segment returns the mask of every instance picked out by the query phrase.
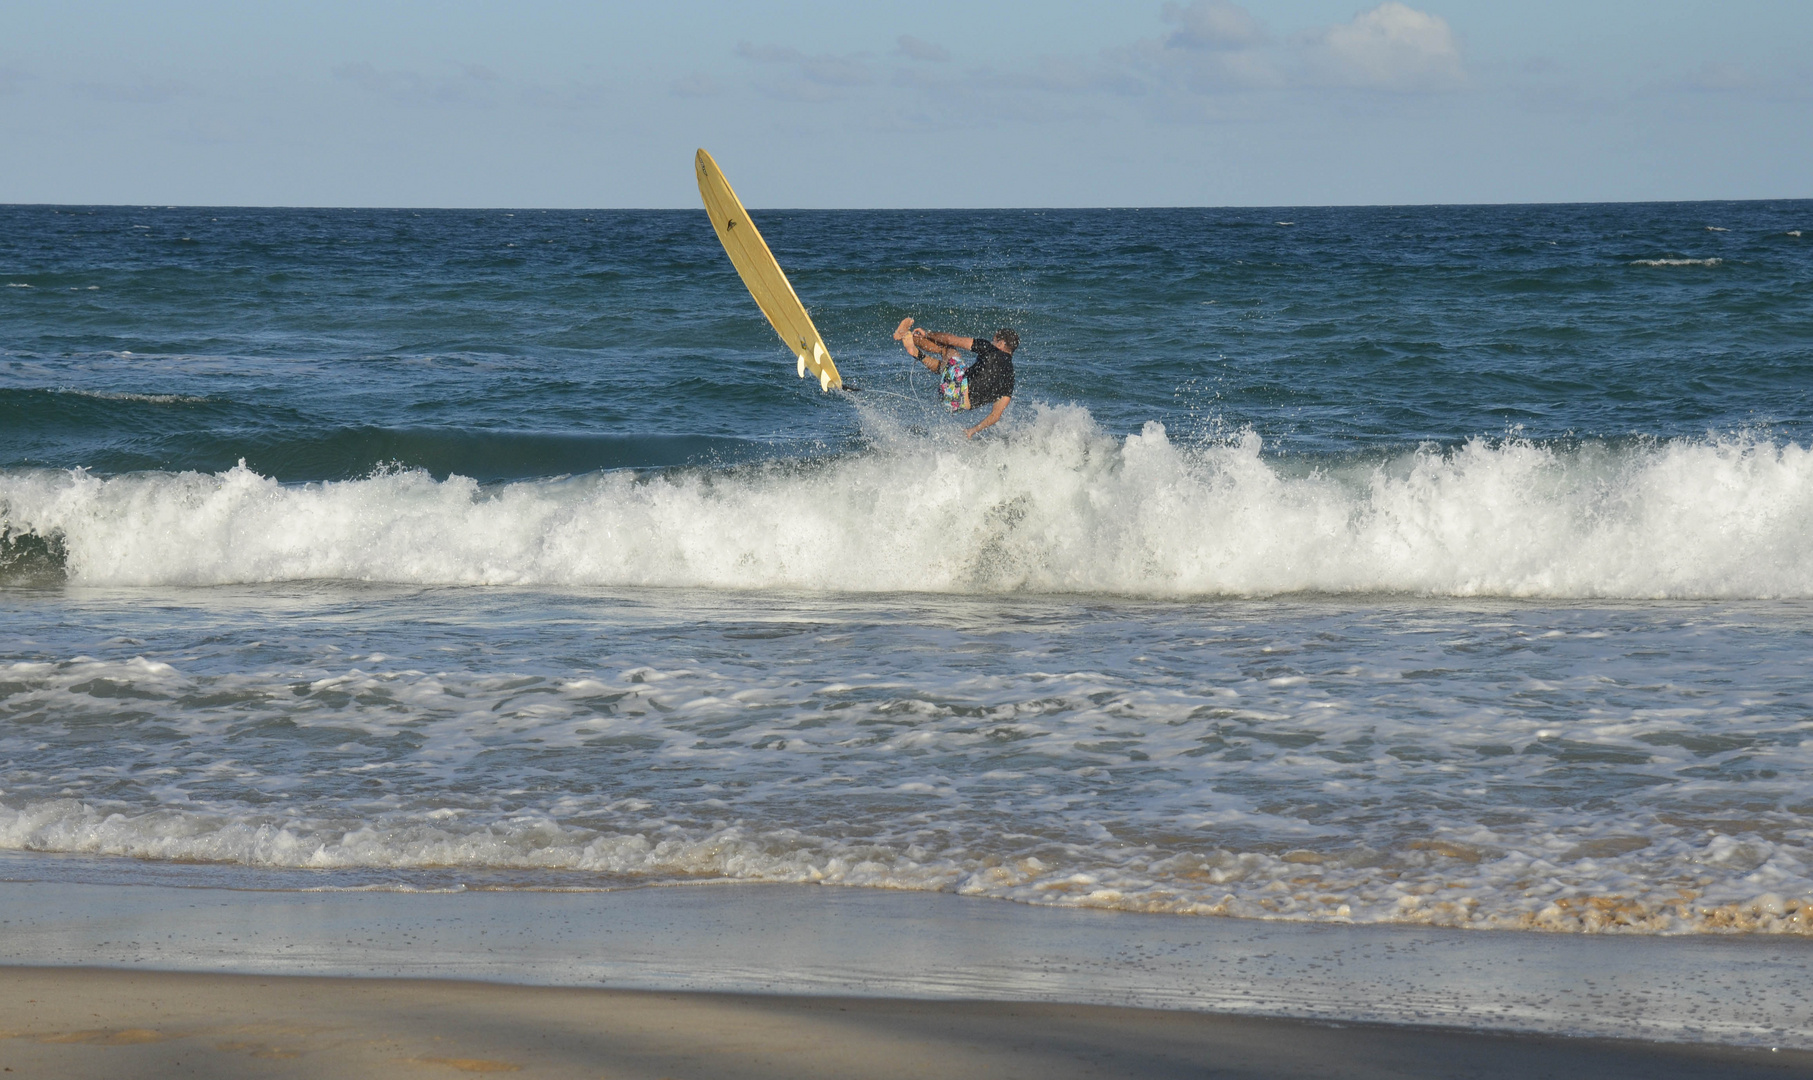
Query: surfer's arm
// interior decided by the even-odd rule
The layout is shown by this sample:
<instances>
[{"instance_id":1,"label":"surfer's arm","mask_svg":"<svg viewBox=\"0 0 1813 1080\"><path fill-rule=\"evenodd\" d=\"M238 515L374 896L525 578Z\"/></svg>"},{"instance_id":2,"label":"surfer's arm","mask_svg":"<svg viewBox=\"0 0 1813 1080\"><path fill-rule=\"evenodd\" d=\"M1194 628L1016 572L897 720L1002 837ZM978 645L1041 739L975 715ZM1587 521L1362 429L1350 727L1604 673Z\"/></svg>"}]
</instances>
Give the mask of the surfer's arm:
<instances>
[{"instance_id":1,"label":"surfer's arm","mask_svg":"<svg viewBox=\"0 0 1813 1080\"><path fill-rule=\"evenodd\" d=\"M1000 420L1011 400L1009 396L996 399L989 414L985 418L965 432L966 438L970 438L979 432L995 424Z\"/></svg>"},{"instance_id":2,"label":"surfer's arm","mask_svg":"<svg viewBox=\"0 0 1813 1080\"><path fill-rule=\"evenodd\" d=\"M967 351L974 351L974 339L943 332L927 332L920 335L926 340L940 345L953 347Z\"/></svg>"}]
</instances>

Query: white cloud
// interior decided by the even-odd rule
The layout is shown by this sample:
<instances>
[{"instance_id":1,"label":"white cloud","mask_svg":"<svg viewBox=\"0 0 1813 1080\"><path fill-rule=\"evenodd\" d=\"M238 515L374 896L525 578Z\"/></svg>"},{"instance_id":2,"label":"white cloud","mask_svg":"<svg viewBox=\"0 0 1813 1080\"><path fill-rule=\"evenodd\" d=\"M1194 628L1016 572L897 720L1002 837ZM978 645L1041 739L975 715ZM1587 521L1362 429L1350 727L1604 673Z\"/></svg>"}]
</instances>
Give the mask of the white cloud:
<instances>
[{"instance_id":1,"label":"white cloud","mask_svg":"<svg viewBox=\"0 0 1813 1080\"><path fill-rule=\"evenodd\" d=\"M1804 66L1798 69L1708 61L1694 69L1663 78L1657 88L1668 91L1765 101L1798 101L1813 97L1813 70Z\"/></svg>"},{"instance_id":2,"label":"white cloud","mask_svg":"<svg viewBox=\"0 0 1813 1080\"><path fill-rule=\"evenodd\" d=\"M707 74L697 72L671 83L670 91L674 96L699 98L720 96L725 92L724 87Z\"/></svg>"},{"instance_id":3,"label":"white cloud","mask_svg":"<svg viewBox=\"0 0 1813 1080\"><path fill-rule=\"evenodd\" d=\"M1178 0L1158 9L1164 32L1122 45L1109 45L1090 56L1032 56L946 80L920 64L896 72L896 85L916 88L939 114L978 121L1015 111L1035 116L1040 108L1068 108L1078 116L1105 119L1132 102L1140 110L1183 121L1250 116L1289 97L1301 106L1353 88L1406 92L1437 92L1466 86L1467 75L1457 37L1444 18L1389 0L1345 22L1286 37L1276 37L1246 9L1230 0ZM806 58L791 50L747 48L745 56L804 64Z\"/></svg>"},{"instance_id":4,"label":"white cloud","mask_svg":"<svg viewBox=\"0 0 1813 1080\"><path fill-rule=\"evenodd\" d=\"M743 41L736 48L739 56L759 63L794 66L802 79L827 87L850 87L868 85L874 81L874 75L869 66L860 56L827 54L807 55L794 48L775 45L758 46Z\"/></svg>"},{"instance_id":5,"label":"white cloud","mask_svg":"<svg viewBox=\"0 0 1813 1080\"><path fill-rule=\"evenodd\" d=\"M765 81L761 88L773 96L792 101L828 101L843 98L850 89L874 84L875 75L863 55L805 54L794 48L776 45L756 45L746 41L738 44L737 52L742 58L763 64L792 67L786 76Z\"/></svg>"},{"instance_id":6,"label":"white cloud","mask_svg":"<svg viewBox=\"0 0 1813 1080\"><path fill-rule=\"evenodd\" d=\"M973 128L1005 124L1047 125L1107 118L1098 103L1105 97L1143 92L1146 87L1121 68L1086 59L1034 56L1012 65L989 65L961 71L927 64L901 65L893 71L892 85L913 91L914 102L895 109L888 122L897 129L919 131L948 130L954 121Z\"/></svg>"},{"instance_id":7,"label":"white cloud","mask_svg":"<svg viewBox=\"0 0 1813 1080\"><path fill-rule=\"evenodd\" d=\"M333 69L334 76L366 91L402 104L419 105L481 107L495 104L495 85L501 80L498 74L480 65L463 64L456 75L429 78L413 71L387 71L378 69L368 62L360 61L339 65Z\"/></svg>"},{"instance_id":8,"label":"white cloud","mask_svg":"<svg viewBox=\"0 0 1813 1080\"><path fill-rule=\"evenodd\" d=\"M168 137L177 142L205 146L226 146L248 142L252 135L252 130L244 123L219 117L188 116L167 131Z\"/></svg>"},{"instance_id":9,"label":"white cloud","mask_svg":"<svg viewBox=\"0 0 1813 1080\"><path fill-rule=\"evenodd\" d=\"M1290 82L1284 70L1289 57L1272 40L1262 24L1243 8L1226 0L1193 0L1188 4L1166 3L1160 11L1161 20L1177 28L1160 38L1144 38L1126 46L1104 49L1100 55L1104 64L1161 96L1282 88ZM1125 95L1124 84L1114 89Z\"/></svg>"},{"instance_id":10,"label":"white cloud","mask_svg":"<svg viewBox=\"0 0 1813 1080\"><path fill-rule=\"evenodd\" d=\"M875 79L867 64L854 58L831 56L817 56L806 59L800 66L800 73L810 81L826 86L839 87L850 87L870 85Z\"/></svg>"},{"instance_id":11,"label":"white cloud","mask_svg":"<svg viewBox=\"0 0 1813 1080\"><path fill-rule=\"evenodd\" d=\"M1122 45L1106 44L1090 56L1024 56L1015 61L962 72L936 66L951 59L945 47L907 34L896 37L891 85L910 90L913 102L900 104L900 115L935 122L989 123L1008 117L1040 117L1043 110L1105 120L1130 101L1144 102L1138 108L1172 118L1251 115L1260 94L1326 97L1335 90L1357 87L1405 92L1430 92L1460 87L1467 81L1458 39L1445 20L1396 0L1388 0L1346 22L1287 37L1273 35L1250 11L1233 0L1174 0L1159 7L1160 33ZM876 53L809 54L789 45L743 41L735 48L739 58L758 66L753 86L767 96L800 103L846 100L877 82ZM673 85L673 94L688 95L715 92L706 76L694 76Z\"/></svg>"},{"instance_id":12,"label":"white cloud","mask_svg":"<svg viewBox=\"0 0 1813 1080\"><path fill-rule=\"evenodd\" d=\"M771 44L759 46L747 41L741 41L737 47L737 54L745 59L761 63L772 63L776 64L799 63L805 59L805 55L795 48Z\"/></svg>"},{"instance_id":13,"label":"white cloud","mask_svg":"<svg viewBox=\"0 0 1813 1080\"><path fill-rule=\"evenodd\" d=\"M178 80L141 78L128 82L105 82L77 84L77 89L89 96L100 100L115 103L160 104L191 92L193 88Z\"/></svg>"},{"instance_id":14,"label":"white cloud","mask_svg":"<svg viewBox=\"0 0 1813 1080\"><path fill-rule=\"evenodd\" d=\"M1185 6L1167 2L1163 7L1160 18L1179 27L1164 40L1168 47L1192 49L1222 49L1241 48L1262 43L1267 37L1260 23L1242 7L1222 0L1194 0Z\"/></svg>"},{"instance_id":15,"label":"white cloud","mask_svg":"<svg viewBox=\"0 0 1813 1080\"><path fill-rule=\"evenodd\" d=\"M1322 78L1337 85L1392 90L1430 90L1450 88L1466 83L1466 74L1458 43L1448 23L1439 16L1417 10L1395 0L1390 0L1346 23L1328 28L1306 37L1306 59Z\"/></svg>"},{"instance_id":16,"label":"white cloud","mask_svg":"<svg viewBox=\"0 0 1813 1080\"><path fill-rule=\"evenodd\" d=\"M995 81L1001 85L1068 94L1089 93L1105 93L1118 96L1139 95L1150 89L1145 81L1126 71L1097 64L1080 63L1068 58L1041 56L1034 59L1029 69L1001 74Z\"/></svg>"},{"instance_id":17,"label":"white cloud","mask_svg":"<svg viewBox=\"0 0 1813 1080\"><path fill-rule=\"evenodd\" d=\"M622 92L607 83L574 81L550 86L535 82L513 82L515 102L528 108L576 111L608 106L622 100Z\"/></svg>"},{"instance_id":18,"label":"white cloud","mask_svg":"<svg viewBox=\"0 0 1813 1080\"><path fill-rule=\"evenodd\" d=\"M910 35L901 35L897 42L900 53L913 60L933 62L949 62L950 56L946 48Z\"/></svg>"},{"instance_id":19,"label":"white cloud","mask_svg":"<svg viewBox=\"0 0 1813 1080\"><path fill-rule=\"evenodd\" d=\"M1708 62L1677 80L1677 85L1684 89L1718 92L1742 92L1757 88L1762 82L1753 71L1746 67L1728 63Z\"/></svg>"}]
</instances>

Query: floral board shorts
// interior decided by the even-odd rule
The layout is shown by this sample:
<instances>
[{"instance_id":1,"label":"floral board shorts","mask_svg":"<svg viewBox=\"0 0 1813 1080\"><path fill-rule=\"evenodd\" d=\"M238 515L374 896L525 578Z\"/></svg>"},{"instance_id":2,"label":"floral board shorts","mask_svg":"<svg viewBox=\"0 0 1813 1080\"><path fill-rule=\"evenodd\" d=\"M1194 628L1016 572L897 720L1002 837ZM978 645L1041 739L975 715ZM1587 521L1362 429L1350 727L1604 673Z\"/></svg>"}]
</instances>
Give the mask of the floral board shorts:
<instances>
[{"instance_id":1,"label":"floral board shorts","mask_svg":"<svg viewBox=\"0 0 1813 1080\"><path fill-rule=\"evenodd\" d=\"M960 411L964 408L967 395L967 364L961 357L945 360L940 373L940 387L942 400L953 411Z\"/></svg>"}]
</instances>

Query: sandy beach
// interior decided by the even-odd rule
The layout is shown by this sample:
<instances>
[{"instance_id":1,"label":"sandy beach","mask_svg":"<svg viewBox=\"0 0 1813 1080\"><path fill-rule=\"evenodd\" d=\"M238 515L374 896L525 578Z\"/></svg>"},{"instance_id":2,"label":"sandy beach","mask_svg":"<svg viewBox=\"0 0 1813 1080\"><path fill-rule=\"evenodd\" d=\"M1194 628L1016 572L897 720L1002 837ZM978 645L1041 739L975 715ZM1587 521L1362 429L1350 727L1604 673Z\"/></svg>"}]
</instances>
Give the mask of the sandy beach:
<instances>
[{"instance_id":1,"label":"sandy beach","mask_svg":"<svg viewBox=\"0 0 1813 1080\"><path fill-rule=\"evenodd\" d=\"M519 1073L526 1077L767 1079L785 1077L1435 1077L1733 1077L1807 1075L1813 1053L1498 1034L1377 1025L1351 1025L1095 1006L548 988L430 980L287 977L12 967L0 971L0 1063L20 1077L345 1077Z\"/></svg>"}]
</instances>

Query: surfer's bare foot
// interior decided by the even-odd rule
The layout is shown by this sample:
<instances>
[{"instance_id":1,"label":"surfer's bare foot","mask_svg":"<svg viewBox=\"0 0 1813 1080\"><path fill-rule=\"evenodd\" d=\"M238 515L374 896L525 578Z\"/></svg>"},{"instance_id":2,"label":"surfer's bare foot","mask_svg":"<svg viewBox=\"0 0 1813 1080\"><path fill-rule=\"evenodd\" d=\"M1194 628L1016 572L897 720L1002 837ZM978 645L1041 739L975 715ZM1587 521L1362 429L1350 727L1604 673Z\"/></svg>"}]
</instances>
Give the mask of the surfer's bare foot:
<instances>
[{"instance_id":1,"label":"surfer's bare foot","mask_svg":"<svg viewBox=\"0 0 1813 1080\"><path fill-rule=\"evenodd\" d=\"M912 328L913 319L909 316L901 322L894 335L895 339L901 342L907 353L916 359L923 359L915 341L920 332Z\"/></svg>"}]
</instances>

